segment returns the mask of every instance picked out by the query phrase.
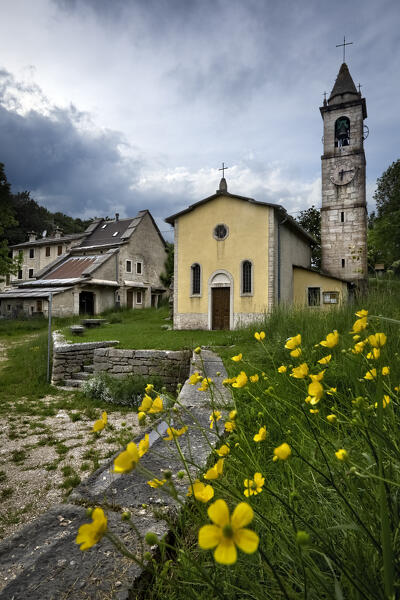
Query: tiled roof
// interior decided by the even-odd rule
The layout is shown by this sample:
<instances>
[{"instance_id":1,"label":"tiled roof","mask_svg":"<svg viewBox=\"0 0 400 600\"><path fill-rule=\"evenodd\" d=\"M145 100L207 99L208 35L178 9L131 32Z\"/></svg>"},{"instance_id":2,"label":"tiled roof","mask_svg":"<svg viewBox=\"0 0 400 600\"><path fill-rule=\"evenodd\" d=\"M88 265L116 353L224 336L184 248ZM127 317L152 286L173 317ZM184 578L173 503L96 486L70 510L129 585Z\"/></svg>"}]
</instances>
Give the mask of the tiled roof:
<instances>
[{"instance_id":1,"label":"tiled roof","mask_svg":"<svg viewBox=\"0 0 400 600\"><path fill-rule=\"evenodd\" d=\"M134 218L114 220L113 221L101 220L93 232L84 239L78 247L79 248L118 245L125 242L132 234L141 220L143 215Z\"/></svg>"},{"instance_id":2,"label":"tiled roof","mask_svg":"<svg viewBox=\"0 0 400 600\"><path fill-rule=\"evenodd\" d=\"M38 246L44 246L55 245L64 243L83 238L87 235L84 231L83 233L68 234L58 238L54 237L44 237L31 241L29 241L14 245L10 247L15 249L27 247Z\"/></svg>"},{"instance_id":3,"label":"tiled roof","mask_svg":"<svg viewBox=\"0 0 400 600\"><path fill-rule=\"evenodd\" d=\"M336 96L345 94L350 93L359 96L355 85L349 71L347 64L343 63L340 68L338 75L333 88L328 102L329 102Z\"/></svg>"}]
</instances>

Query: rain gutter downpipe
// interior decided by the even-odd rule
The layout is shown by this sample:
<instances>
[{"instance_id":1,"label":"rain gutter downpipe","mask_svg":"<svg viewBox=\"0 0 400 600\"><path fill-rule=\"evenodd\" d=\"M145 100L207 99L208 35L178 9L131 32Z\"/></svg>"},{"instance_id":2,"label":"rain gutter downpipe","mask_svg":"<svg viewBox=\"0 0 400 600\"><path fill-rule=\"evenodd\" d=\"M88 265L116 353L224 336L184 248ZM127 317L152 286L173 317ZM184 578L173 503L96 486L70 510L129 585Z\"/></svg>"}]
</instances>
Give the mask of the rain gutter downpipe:
<instances>
[{"instance_id":1,"label":"rain gutter downpipe","mask_svg":"<svg viewBox=\"0 0 400 600\"><path fill-rule=\"evenodd\" d=\"M284 212L285 216L283 220L278 223L278 233L277 238L278 236L277 245L277 293L278 305L280 304L281 298L281 236L280 227L288 220L288 216L285 210Z\"/></svg>"}]
</instances>

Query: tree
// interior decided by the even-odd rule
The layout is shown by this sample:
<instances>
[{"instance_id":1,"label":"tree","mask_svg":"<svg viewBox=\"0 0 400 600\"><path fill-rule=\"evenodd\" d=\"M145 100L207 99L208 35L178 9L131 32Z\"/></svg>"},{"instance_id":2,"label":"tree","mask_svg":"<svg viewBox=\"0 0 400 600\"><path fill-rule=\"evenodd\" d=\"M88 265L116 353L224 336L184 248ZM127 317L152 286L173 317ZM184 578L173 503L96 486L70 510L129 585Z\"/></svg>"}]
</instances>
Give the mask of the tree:
<instances>
[{"instance_id":1,"label":"tree","mask_svg":"<svg viewBox=\"0 0 400 600\"><path fill-rule=\"evenodd\" d=\"M377 181L377 187L373 197L376 203L377 213L372 222L372 228L374 232L374 241L384 260L387 265L391 265L400 259L400 158L395 162L393 162Z\"/></svg>"},{"instance_id":2,"label":"tree","mask_svg":"<svg viewBox=\"0 0 400 600\"><path fill-rule=\"evenodd\" d=\"M12 206L12 197L10 187L4 169L4 164L0 162L0 281L4 281L4 276L11 274L16 274L20 266L20 258L14 259L10 256L10 252L7 241L4 237L4 233L7 228L17 225Z\"/></svg>"},{"instance_id":3,"label":"tree","mask_svg":"<svg viewBox=\"0 0 400 600\"><path fill-rule=\"evenodd\" d=\"M160 279L164 286L168 289L170 286L174 272L174 244L167 242L167 251L168 253L165 261L164 268L164 272L160 275Z\"/></svg>"},{"instance_id":4,"label":"tree","mask_svg":"<svg viewBox=\"0 0 400 600\"><path fill-rule=\"evenodd\" d=\"M319 269L321 266L321 215L320 210L313 205L309 208L300 212L296 220L304 229L314 237L317 243L312 247L312 256L311 258L312 266Z\"/></svg>"}]
</instances>

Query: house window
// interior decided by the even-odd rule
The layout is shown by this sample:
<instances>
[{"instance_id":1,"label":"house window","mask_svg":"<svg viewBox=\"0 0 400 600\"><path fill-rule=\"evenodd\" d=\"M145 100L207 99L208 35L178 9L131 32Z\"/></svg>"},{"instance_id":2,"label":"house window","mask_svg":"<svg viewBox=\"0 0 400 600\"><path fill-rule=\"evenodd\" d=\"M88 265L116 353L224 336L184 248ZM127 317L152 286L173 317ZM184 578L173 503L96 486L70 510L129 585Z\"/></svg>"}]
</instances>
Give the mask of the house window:
<instances>
[{"instance_id":1,"label":"house window","mask_svg":"<svg viewBox=\"0 0 400 600\"><path fill-rule=\"evenodd\" d=\"M50 257L51 253L51 249L48 245L48 247L46 247L45 251L45 255L46 257Z\"/></svg>"},{"instance_id":2,"label":"house window","mask_svg":"<svg viewBox=\"0 0 400 600\"><path fill-rule=\"evenodd\" d=\"M345 268L345 260L343 257L341 260L341 264L342 268Z\"/></svg>"},{"instance_id":3,"label":"house window","mask_svg":"<svg viewBox=\"0 0 400 600\"><path fill-rule=\"evenodd\" d=\"M341 212L341 221L343 224L344 220L344 212Z\"/></svg>"},{"instance_id":4,"label":"house window","mask_svg":"<svg viewBox=\"0 0 400 600\"><path fill-rule=\"evenodd\" d=\"M136 261L136 274L141 275L142 273L142 262L138 261L137 263Z\"/></svg>"},{"instance_id":5,"label":"house window","mask_svg":"<svg viewBox=\"0 0 400 600\"><path fill-rule=\"evenodd\" d=\"M29 258L32 258L30 259L34 258L34 250L35 249L31 248L29 250Z\"/></svg>"},{"instance_id":6,"label":"house window","mask_svg":"<svg viewBox=\"0 0 400 600\"><path fill-rule=\"evenodd\" d=\"M242 262L241 284L242 294L252 294L252 264L250 260L246 260Z\"/></svg>"},{"instance_id":7,"label":"house window","mask_svg":"<svg viewBox=\"0 0 400 600\"><path fill-rule=\"evenodd\" d=\"M140 290L139 289L136 293L136 304L142 304L142 291Z\"/></svg>"},{"instance_id":8,"label":"house window","mask_svg":"<svg viewBox=\"0 0 400 600\"><path fill-rule=\"evenodd\" d=\"M196 263L191 266L191 291L192 295L200 295L201 289L201 269L199 264L197 263Z\"/></svg>"},{"instance_id":9,"label":"house window","mask_svg":"<svg viewBox=\"0 0 400 600\"><path fill-rule=\"evenodd\" d=\"M126 260L126 272L128 273L132 273L132 261L130 260Z\"/></svg>"},{"instance_id":10,"label":"house window","mask_svg":"<svg viewBox=\"0 0 400 600\"><path fill-rule=\"evenodd\" d=\"M59 257L62 253L62 245L59 245L57 248L57 254Z\"/></svg>"},{"instance_id":11,"label":"house window","mask_svg":"<svg viewBox=\"0 0 400 600\"><path fill-rule=\"evenodd\" d=\"M23 277L23 275L22 270L18 270L18 279L22 279Z\"/></svg>"},{"instance_id":12,"label":"house window","mask_svg":"<svg viewBox=\"0 0 400 600\"><path fill-rule=\"evenodd\" d=\"M28 276L29 278L33 278L34 271L31 267L31 269L29 269Z\"/></svg>"},{"instance_id":13,"label":"house window","mask_svg":"<svg viewBox=\"0 0 400 600\"><path fill-rule=\"evenodd\" d=\"M309 287L308 290L308 306L320 306L320 288L318 287Z\"/></svg>"},{"instance_id":14,"label":"house window","mask_svg":"<svg viewBox=\"0 0 400 600\"><path fill-rule=\"evenodd\" d=\"M213 233L214 238L219 241L225 240L229 232L228 227L224 224L219 224L215 226Z\"/></svg>"},{"instance_id":15,"label":"house window","mask_svg":"<svg viewBox=\"0 0 400 600\"><path fill-rule=\"evenodd\" d=\"M339 302L339 292L335 291L329 291L327 292L323 292L323 303L326 304L338 304Z\"/></svg>"}]
</instances>

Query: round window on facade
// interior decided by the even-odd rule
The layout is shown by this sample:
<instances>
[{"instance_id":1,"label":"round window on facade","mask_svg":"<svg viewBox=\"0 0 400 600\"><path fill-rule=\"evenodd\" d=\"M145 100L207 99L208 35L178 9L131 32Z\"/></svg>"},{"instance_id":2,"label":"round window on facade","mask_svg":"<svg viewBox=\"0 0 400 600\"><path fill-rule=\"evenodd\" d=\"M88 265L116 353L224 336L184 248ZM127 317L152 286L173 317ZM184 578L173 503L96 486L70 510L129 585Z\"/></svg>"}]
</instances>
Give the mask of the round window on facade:
<instances>
[{"instance_id":1,"label":"round window on facade","mask_svg":"<svg viewBox=\"0 0 400 600\"><path fill-rule=\"evenodd\" d=\"M227 237L229 232L228 227L224 224L218 224L214 229L214 230L213 234L215 239L219 241L223 240Z\"/></svg>"}]
</instances>

